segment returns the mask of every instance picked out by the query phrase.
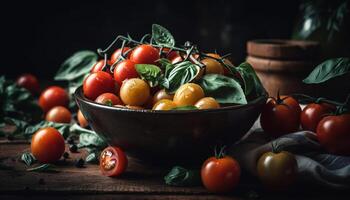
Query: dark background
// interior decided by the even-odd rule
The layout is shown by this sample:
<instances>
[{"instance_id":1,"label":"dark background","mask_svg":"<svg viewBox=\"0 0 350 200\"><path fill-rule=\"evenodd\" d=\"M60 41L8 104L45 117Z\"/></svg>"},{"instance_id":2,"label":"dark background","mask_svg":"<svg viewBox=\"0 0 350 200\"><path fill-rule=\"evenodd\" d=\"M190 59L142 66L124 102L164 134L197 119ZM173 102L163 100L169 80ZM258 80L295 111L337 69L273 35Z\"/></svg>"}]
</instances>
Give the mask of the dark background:
<instances>
[{"instance_id":1,"label":"dark background","mask_svg":"<svg viewBox=\"0 0 350 200\"><path fill-rule=\"evenodd\" d=\"M143 34L151 32L151 23L157 23L169 28L179 45L188 40L198 44L202 51L208 52L216 50L221 54L232 53L234 64L242 61L245 56L245 44L247 40L258 38L289 38L292 30L298 9L299 1L251 1L247 0L239 1L228 1L220 0L210 1L190 0L166 1L157 0L151 1L137 1L133 0L123 1L113 1L96 1L92 2L72 1L68 2L62 1L48 1L44 2L32 1L13 1L1 6L1 33L2 37L1 48L2 53L1 73L9 77L14 77L25 72L30 72L43 79L51 79L61 63L69 56L76 51L84 49L95 50L100 47L104 48L119 34L124 34L128 33L135 38L140 38Z\"/></svg>"}]
</instances>

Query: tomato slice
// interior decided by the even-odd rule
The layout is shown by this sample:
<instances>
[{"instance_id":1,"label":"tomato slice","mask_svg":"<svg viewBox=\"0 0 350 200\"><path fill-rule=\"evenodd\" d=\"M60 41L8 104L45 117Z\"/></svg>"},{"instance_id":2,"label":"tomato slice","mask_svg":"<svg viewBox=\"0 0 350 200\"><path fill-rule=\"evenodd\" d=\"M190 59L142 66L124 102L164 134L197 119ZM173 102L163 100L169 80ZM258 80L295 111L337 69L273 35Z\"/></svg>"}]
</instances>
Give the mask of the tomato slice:
<instances>
[{"instance_id":1,"label":"tomato slice","mask_svg":"<svg viewBox=\"0 0 350 200\"><path fill-rule=\"evenodd\" d=\"M101 173L105 176L113 177L121 174L126 170L128 163L128 162L127 158L125 154L120 148L111 146L106 148L102 151L100 158L100 167Z\"/></svg>"}]
</instances>

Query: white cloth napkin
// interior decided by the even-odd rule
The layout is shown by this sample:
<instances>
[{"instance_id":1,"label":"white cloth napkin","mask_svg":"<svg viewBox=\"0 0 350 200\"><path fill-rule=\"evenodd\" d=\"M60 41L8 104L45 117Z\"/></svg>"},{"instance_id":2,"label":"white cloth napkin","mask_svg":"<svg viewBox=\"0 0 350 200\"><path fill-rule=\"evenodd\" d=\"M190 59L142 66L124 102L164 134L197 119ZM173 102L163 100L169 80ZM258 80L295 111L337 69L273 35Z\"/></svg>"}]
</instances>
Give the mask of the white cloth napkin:
<instances>
[{"instance_id":1,"label":"white cloth napkin","mask_svg":"<svg viewBox=\"0 0 350 200\"><path fill-rule=\"evenodd\" d=\"M322 149L319 144L315 133L308 131L301 131L285 135L278 138L271 139L260 127L259 120L258 120L250 131L235 145L230 148L230 154L234 156L239 162L242 168L246 170L251 174L256 175L256 169L257 161L262 154L272 149L271 142L274 142L278 144L280 150L284 150L295 154L298 165L298 179L304 182L323 185L329 187L345 189L350 188L350 156L342 156L329 154Z\"/></svg>"}]
</instances>

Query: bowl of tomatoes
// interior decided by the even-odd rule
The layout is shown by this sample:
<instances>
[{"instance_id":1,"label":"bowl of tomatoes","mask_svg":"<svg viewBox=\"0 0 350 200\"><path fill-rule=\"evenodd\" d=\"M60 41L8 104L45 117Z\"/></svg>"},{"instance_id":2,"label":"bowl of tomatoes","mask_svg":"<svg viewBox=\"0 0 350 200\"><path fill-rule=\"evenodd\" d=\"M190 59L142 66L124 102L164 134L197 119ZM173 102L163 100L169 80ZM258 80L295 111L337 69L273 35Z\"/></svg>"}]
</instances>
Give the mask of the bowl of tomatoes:
<instances>
[{"instance_id":1,"label":"bowl of tomatoes","mask_svg":"<svg viewBox=\"0 0 350 200\"><path fill-rule=\"evenodd\" d=\"M158 25L152 25L152 36L147 40L147 34L139 42L129 37L118 36L107 49L98 51L102 58L92 68L90 73L85 79L82 86L75 91L75 99L82 113L93 130L106 140L108 144L122 148L130 155L143 160L154 160L154 158L161 158L168 161L189 160L206 156L212 153L215 146L230 145L236 142L249 130L260 114L262 107L266 102L267 94L255 72L248 62L235 66L230 61L227 55L222 56L216 53L204 53L199 50L196 45L186 42L182 47L176 47L173 37L167 29ZM117 42L122 43L110 56L109 52Z\"/></svg>"}]
</instances>

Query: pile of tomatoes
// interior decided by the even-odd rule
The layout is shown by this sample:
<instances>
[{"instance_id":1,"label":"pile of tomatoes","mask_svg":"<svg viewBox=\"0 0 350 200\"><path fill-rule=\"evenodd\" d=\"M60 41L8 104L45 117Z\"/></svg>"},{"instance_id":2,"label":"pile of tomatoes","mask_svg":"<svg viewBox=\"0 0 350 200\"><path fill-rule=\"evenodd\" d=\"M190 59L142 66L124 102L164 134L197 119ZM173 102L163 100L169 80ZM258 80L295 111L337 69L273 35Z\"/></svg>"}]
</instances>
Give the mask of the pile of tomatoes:
<instances>
[{"instance_id":1,"label":"pile of tomatoes","mask_svg":"<svg viewBox=\"0 0 350 200\"><path fill-rule=\"evenodd\" d=\"M171 63L181 62L183 58L181 57L179 52L170 50L166 48L160 49L148 44L137 45L134 49L125 47L118 49L110 56L109 60L100 60L93 66L89 75L84 81L83 86L83 94L89 99L102 104L119 107L125 107L131 109L171 110L177 107L188 106L194 106L199 109L208 109L219 108L220 104L212 97L205 97L204 91L198 84L192 83L183 84L174 94L170 94L164 89L157 87L152 87L145 81L141 79L135 68L136 64L147 64L158 65L159 59L164 58L168 59ZM211 58L206 58L200 61L205 65L205 74L225 74L225 67L214 58L220 58L219 54L208 54ZM232 65L229 60L225 59L226 62ZM111 65L116 67L111 69Z\"/></svg>"},{"instance_id":2,"label":"pile of tomatoes","mask_svg":"<svg viewBox=\"0 0 350 200\"><path fill-rule=\"evenodd\" d=\"M318 103L309 103L302 111L297 100L290 96L285 96L279 97L279 94L277 98L272 98L264 107L260 119L261 126L265 132L275 137L300 130L300 125L303 130L315 132L320 143L328 152L336 154L349 155L350 153L350 114L346 112L335 114L336 110L336 106L329 103L322 103L322 101Z\"/></svg>"}]
</instances>

